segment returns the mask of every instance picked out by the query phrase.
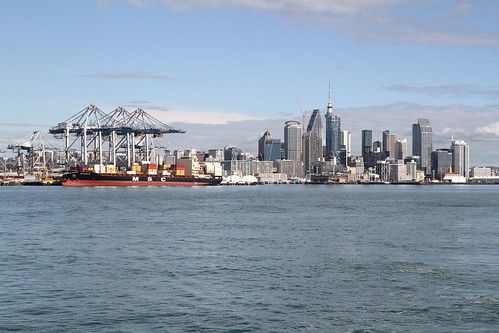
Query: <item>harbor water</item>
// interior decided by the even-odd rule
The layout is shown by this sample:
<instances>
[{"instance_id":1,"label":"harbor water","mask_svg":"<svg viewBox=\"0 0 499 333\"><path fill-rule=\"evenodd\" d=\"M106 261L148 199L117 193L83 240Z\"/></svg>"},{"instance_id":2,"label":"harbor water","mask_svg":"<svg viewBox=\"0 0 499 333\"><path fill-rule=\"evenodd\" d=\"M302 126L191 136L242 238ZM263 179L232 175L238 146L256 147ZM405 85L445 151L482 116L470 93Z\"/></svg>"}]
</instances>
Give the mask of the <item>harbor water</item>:
<instances>
[{"instance_id":1,"label":"harbor water","mask_svg":"<svg viewBox=\"0 0 499 333\"><path fill-rule=\"evenodd\" d=\"M479 332L498 332L499 321L499 186L291 185L266 185L189 188L152 187L146 188L5 187L0 189L0 332Z\"/></svg>"}]
</instances>

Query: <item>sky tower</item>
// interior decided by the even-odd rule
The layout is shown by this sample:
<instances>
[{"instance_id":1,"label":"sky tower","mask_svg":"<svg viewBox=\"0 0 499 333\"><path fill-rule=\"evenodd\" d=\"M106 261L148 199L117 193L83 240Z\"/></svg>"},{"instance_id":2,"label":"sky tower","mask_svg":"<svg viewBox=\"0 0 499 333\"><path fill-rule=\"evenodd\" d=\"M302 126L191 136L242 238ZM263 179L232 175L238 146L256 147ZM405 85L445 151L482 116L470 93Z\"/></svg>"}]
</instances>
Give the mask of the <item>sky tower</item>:
<instances>
[{"instance_id":1,"label":"sky tower","mask_svg":"<svg viewBox=\"0 0 499 333\"><path fill-rule=\"evenodd\" d=\"M329 82L329 92L327 109L325 117L326 125L326 158L331 159L338 156L339 145L340 133L341 132L340 117L332 113L331 90L331 82Z\"/></svg>"}]
</instances>

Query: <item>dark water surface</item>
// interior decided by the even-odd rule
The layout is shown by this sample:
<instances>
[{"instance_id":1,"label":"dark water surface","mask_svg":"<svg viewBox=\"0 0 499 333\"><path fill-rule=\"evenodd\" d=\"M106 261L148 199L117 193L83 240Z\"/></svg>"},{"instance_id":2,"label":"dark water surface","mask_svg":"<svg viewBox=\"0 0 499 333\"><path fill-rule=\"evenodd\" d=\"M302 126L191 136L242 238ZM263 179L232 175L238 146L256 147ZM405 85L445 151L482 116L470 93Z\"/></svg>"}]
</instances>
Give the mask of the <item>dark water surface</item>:
<instances>
[{"instance_id":1,"label":"dark water surface","mask_svg":"<svg viewBox=\"0 0 499 333\"><path fill-rule=\"evenodd\" d=\"M268 185L264 186L196 188L102 188L18 187L0 188L0 331L41 332L494 332L499 330L499 186L342 186Z\"/></svg>"}]
</instances>

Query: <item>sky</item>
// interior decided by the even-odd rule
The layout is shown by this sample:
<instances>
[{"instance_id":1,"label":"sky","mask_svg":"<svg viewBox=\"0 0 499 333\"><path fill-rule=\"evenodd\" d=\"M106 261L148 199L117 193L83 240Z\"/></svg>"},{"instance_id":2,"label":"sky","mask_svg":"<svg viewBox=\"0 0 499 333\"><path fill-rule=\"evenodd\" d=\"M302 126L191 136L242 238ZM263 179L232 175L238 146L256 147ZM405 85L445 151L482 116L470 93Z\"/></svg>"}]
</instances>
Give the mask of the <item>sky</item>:
<instances>
[{"instance_id":1,"label":"sky","mask_svg":"<svg viewBox=\"0 0 499 333\"><path fill-rule=\"evenodd\" d=\"M435 148L450 148L451 138L463 140L470 144L471 166L499 165L499 2L495 0L468 1L426 0L178 0L48 0L44 1L6 0L0 2L0 65L0 150L35 131L41 131L49 142L61 146L61 142L50 136L47 131L92 104L107 113L120 106L130 111L141 108L168 125L185 130L184 134L167 135L160 144L171 149L195 148L201 151L233 144L256 156L258 139L267 129L274 138L283 139L284 123L289 120L302 121L304 111L306 125L313 108L325 115L330 83L333 112L341 116L341 127L352 132L352 154L360 154L362 129L372 129L374 140L381 140L383 131L389 129L396 133L398 139L407 138L410 154L412 125L419 118L427 118L432 125Z\"/></svg>"}]
</instances>

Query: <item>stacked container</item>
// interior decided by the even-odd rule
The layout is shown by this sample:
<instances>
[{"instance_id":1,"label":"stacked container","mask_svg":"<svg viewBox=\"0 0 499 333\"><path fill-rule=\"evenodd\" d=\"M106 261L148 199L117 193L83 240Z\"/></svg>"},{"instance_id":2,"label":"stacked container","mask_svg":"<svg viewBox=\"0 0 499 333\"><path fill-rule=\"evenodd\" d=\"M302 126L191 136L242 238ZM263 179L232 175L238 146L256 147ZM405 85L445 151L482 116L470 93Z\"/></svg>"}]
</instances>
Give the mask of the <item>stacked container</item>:
<instances>
[{"instance_id":1,"label":"stacked container","mask_svg":"<svg viewBox=\"0 0 499 333\"><path fill-rule=\"evenodd\" d=\"M146 170L147 168L147 170L146 174L151 175L157 175L157 164L151 164L153 163L149 164L148 163Z\"/></svg>"}]
</instances>

